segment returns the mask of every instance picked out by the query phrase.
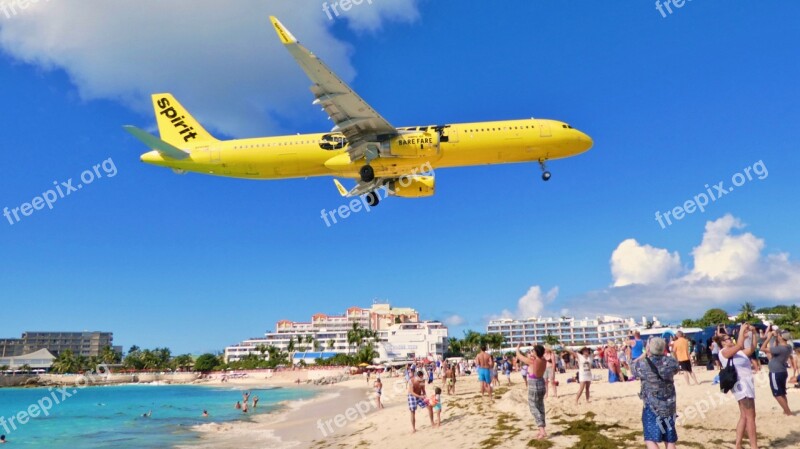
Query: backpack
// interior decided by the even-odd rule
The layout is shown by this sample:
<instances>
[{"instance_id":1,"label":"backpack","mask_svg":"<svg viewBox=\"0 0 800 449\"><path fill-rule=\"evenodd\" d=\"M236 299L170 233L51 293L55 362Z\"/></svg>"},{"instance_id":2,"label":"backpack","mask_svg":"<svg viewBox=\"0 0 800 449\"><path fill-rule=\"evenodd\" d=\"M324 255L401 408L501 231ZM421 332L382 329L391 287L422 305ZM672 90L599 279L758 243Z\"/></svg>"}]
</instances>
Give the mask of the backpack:
<instances>
[{"instance_id":1,"label":"backpack","mask_svg":"<svg viewBox=\"0 0 800 449\"><path fill-rule=\"evenodd\" d=\"M726 393L734 388L738 380L738 377L735 366L733 364L733 356L727 362L726 367L721 370L719 376L719 382L720 388L723 393Z\"/></svg>"}]
</instances>

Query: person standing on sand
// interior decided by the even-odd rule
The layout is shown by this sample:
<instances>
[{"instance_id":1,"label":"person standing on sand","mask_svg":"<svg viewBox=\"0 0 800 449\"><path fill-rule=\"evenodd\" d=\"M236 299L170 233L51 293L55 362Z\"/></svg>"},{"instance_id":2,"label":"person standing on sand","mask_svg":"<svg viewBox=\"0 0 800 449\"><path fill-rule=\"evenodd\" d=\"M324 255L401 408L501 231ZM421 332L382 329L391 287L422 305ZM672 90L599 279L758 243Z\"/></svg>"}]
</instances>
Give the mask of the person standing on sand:
<instances>
[{"instance_id":1,"label":"person standing on sand","mask_svg":"<svg viewBox=\"0 0 800 449\"><path fill-rule=\"evenodd\" d=\"M416 433L415 412L417 408L428 408L431 424L433 427L434 423L433 409L431 407L427 407L426 399L424 375L422 371L418 371L416 377L411 382L408 389L408 404L411 416L412 433Z\"/></svg>"},{"instance_id":2,"label":"person standing on sand","mask_svg":"<svg viewBox=\"0 0 800 449\"><path fill-rule=\"evenodd\" d=\"M545 398L549 397L551 390L554 398L558 398L557 391L557 386L555 377L556 371L556 364L555 362L557 358L556 354L550 348L545 348L544 357L546 364L546 368L544 372L545 392Z\"/></svg>"},{"instance_id":3,"label":"person standing on sand","mask_svg":"<svg viewBox=\"0 0 800 449\"><path fill-rule=\"evenodd\" d=\"M382 389L382 382L380 377L379 375L374 383L374 385L376 396L376 400L377 408L380 409L384 408L384 407L381 401Z\"/></svg>"},{"instance_id":4,"label":"person standing on sand","mask_svg":"<svg viewBox=\"0 0 800 449\"><path fill-rule=\"evenodd\" d=\"M692 364L689 351L689 342L685 337L683 331L678 331L676 335L677 337L673 344L674 355L679 364L681 372L688 385L692 385L690 378L691 378L697 386L699 383L695 375L692 370Z\"/></svg>"},{"instance_id":5,"label":"person standing on sand","mask_svg":"<svg viewBox=\"0 0 800 449\"><path fill-rule=\"evenodd\" d=\"M455 394L456 376L456 370L455 366L448 366L445 372L446 387L447 394Z\"/></svg>"},{"instance_id":6,"label":"person standing on sand","mask_svg":"<svg viewBox=\"0 0 800 449\"><path fill-rule=\"evenodd\" d=\"M575 353L574 351L569 351L578 363L578 380L581 384L576 397L576 405L580 402L581 395L585 391L587 403L591 402L590 395L590 388L592 380L592 375L591 371L592 365L592 351L587 347L583 347L579 353Z\"/></svg>"},{"instance_id":7,"label":"person standing on sand","mask_svg":"<svg viewBox=\"0 0 800 449\"><path fill-rule=\"evenodd\" d=\"M676 409L676 392L674 382L674 376L679 370L678 361L674 358L664 355L666 343L662 337L654 337L648 340L646 356L636 360L632 367L635 376L641 380L641 389L640 396L644 404L642 415L642 420L644 437L647 449L658 449L659 443L664 442L667 449L675 449L678 438L675 425Z\"/></svg>"},{"instance_id":8,"label":"person standing on sand","mask_svg":"<svg viewBox=\"0 0 800 449\"><path fill-rule=\"evenodd\" d=\"M434 391L435 394L430 402L430 407L432 411L436 413L437 419L436 427L441 427L441 410L442 412L441 394L442 390L437 386Z\"/></svg>"},{"instance_id":9,"label":"person standing on sand","mask_svg":"<svg viewBox=\"0 0 800 449\"><path fill-rule=\"evenodd\" d=\"M536 438L541 439L547 438L546 427L544 398L546 393L546 386L544 377L544 373L547 367L547 363L544 358L545 350L542 345L535 345L526 357L520 350L521 344L517 345L517 359L529 365L528 372L528 404L539 431Z\"/></svg>"},{"instance_id":10,"label":"person standing on sand","mask_svg":"<svg viewBox=\"0 0 800 449\"><path fill-rule=\"evenodd\" d=\"M620 382L624 381L621 371L620 362L618 354L616 345L614 341L609 341L606 349L604 353L606 365L609 371L613 373L617 376L617 381Z\"/></svg>"},{"instance_id":11,"label":"person standing on sand","mask_svg":"<svg viewBox=\"0 0 800 449\"><path fill-rule=\"evenodd\" d=\"M709 346L711 353L711 357L714 365L719 371L721 368L721 364L719 360L719 355L720 347L716 340L712 340L712 342Z\"/></svg>"},{"instance_id":12,"label":"person standing on sand","mask_svg":"<svg viewBox=\"0 0 800 449\"><path fill-rule=\"evenodd\" d=\"M490 355L486 352L487 346L485 343L480 346L480 352L475 359L475 363L478 368L478 379L480 383L481 392L481 396L483 396L485 391L488 391L490 399L493 401L492 375L491 370L494 365L494 361Z\"/></svg>"},{"instance_id":13,"label":"person standing on sand","mask_svg":"<svg viewBox=\"0 0 800 449\"><path fill-rule=\"evenodd\" d=\"M755 334L750 332L752 345L745 350L744 342L751 327L747 322L740 325L738 341L734 343L731 337L725 333L720 333L713 338L722 349L719 354L720 362L725 367L730 360L737 373L737 381L731 391L738 404L740 415L736 430L736 439L735 448L741 449L745 433L747 433L751 449L758 449L756 423L755 394L754 376L749 358L755 347Z\"/></svg>"},{"instance_id":14,"label":"person standing on sand","mask_svg":"<svg viewBox=\"0 0 800 449\"><path fill-rule=\"evenodd\" d=\"M787 340L791 340L791 334L787 332L780 333L776 330L770 330L764 337L764 341L761 348L763 352L771 354L771 358L768 365L769 371L770 386L773 395L786 416L793 416L788 404L786 386L788 378L787 360L796 374L797 368L794 361L791 357L792 353L792 349ZM770 343L774 338L775 344L770 347Z\"/></svg>"},{"instance_id":15,"label":"person standing on sand","mask_svg":"<svg viewBox=\"0 0 800 449\"><path fill-rule=\"evenodd\" d=\"M631 362L632 362L638 359L643 355L644 351L644 343L641 339L641 335L639 331L635 331L633 335L634 338L628 341L627 343L630 348L630 358Z\"/></svg>"}]
</instances>

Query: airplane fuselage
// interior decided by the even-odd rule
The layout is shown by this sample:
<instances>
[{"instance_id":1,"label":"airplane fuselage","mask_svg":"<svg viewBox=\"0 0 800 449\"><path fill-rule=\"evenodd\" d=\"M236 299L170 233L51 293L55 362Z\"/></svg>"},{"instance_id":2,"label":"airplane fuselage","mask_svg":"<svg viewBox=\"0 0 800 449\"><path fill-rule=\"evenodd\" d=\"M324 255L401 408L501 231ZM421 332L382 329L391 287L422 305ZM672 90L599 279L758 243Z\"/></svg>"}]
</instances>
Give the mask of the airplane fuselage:
<instances>
[{"instance_id":1,"label":"airplane fuselage","mask_svg":"<svg viewBox=\"0 0 800 449\"><path fill-rule=\"evenodd\" d=\"M590 137L560 121L537 119L524 119L434 126L398 127L398 135L379 144L381 155L370 162L377 177L397 177L423 166L435 169L450 167L540 161L569 157L587 151L593 143ZM357 179L364 160L351 162L344 136L336 133L316 133L221 141L208 141L192 144L191 139L181 148L191 154L188 158L181 160L167 159L155 150L141 156L143 162L184 171L230 177L254 179L279 179L324 176L344 177Z\"/></svg>"}]
</instances>

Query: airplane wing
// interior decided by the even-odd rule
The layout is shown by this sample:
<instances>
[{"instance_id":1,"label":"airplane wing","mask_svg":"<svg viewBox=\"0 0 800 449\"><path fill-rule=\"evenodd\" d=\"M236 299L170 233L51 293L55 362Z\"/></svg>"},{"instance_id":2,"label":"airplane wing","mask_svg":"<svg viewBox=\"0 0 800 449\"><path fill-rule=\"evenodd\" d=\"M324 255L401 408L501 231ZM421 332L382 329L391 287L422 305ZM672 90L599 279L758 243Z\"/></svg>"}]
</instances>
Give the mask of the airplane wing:
<instances>
[{"instance_id":1,"label":"airplane wing","mask_svg":"<svg viewBox=\"0 0 800 449\"><path fill-rule=\"evenodd\" d=\"M332 132L342 132L349 142L348 152L352 161L365 157L371 159L377 156L378 148L367 148L367 143L376 141L381 136L397 134L397 130L361 98L326 65L312 53L300 44L297 39L272 15L271 21L280 39L313 83L310 89L316 98L313 104L321 106L335 124Z\"/></svg>"}]
</instances>

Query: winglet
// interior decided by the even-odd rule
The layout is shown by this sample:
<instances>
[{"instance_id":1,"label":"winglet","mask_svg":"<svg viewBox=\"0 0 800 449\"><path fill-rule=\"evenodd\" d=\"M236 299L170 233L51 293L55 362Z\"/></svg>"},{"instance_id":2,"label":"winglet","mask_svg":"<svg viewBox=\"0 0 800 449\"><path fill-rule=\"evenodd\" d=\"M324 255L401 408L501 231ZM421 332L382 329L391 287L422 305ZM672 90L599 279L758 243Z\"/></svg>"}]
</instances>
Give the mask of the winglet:
<instances>
[{"instance_id":1,"label":"winglet","mask_svg":"<svg viewBox=\"0 0 800 449\"><path fill-rule=\"evenodd\" d=\"M270 16L270 19L282 43L287 45L297 43L297 39L291 34L275 16Z\"/></svg>"},{"instance_id":2,"label":"winglet","mask_svg":"<svg viewBox=\"0 0 800 449\"><path fill-rule=\"evenodd\" d=\"M333 180L338 190L342 197L346 197L348 193L348 192L340 182L336 179Z\"/></svg>"},{"instance_id":3,"label":"winglet","mask_svg":"<svg viewBox=\"0 0 800 449\"><path fill-rule=\"evenodd\" d=\"M162 140L143 130L131 125L122 126L126 131L151 148L156 150L162 155L170 159L181 160L188 158L191 154L174 146Z\"/></svg>"}]
</instances>

